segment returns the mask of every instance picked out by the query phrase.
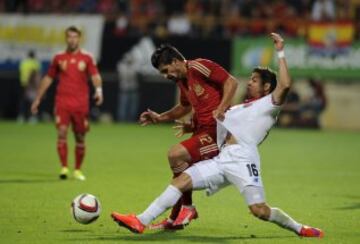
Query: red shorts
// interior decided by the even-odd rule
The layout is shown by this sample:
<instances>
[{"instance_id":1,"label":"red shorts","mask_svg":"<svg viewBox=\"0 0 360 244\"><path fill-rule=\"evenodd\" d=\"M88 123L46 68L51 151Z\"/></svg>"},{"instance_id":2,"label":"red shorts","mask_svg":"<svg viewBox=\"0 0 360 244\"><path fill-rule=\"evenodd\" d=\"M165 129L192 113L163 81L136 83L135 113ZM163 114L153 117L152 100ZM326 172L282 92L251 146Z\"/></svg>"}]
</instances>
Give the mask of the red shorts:
<instances>
[{"instance_id":1,"label":"red shorts","mask_svg":"<svg viewBox=\"0 0 360 244\"><path fill-rule=\"evenodd\" d=\"M192 164L200 161L212 158L217 155L218 155L219 152L218 147L216 143L216 132L199 132L201 133L196 133L192 135L192 137L180 143L187 149L188 152L191 156L192 160Z\"/></svg>"},{"instance_id":2,"label":"red shorts","mask_svg":"<svg viewBox=\"0 0 360 244\"><path fill-rule=\"evenodd\" d=\"M72 128L75 133L85 133L89 130L88 113L89 112L81 111L75 111L69 110L62 108L55 108L55 119L57 128L61 127L59 126L64 126L68 127L70 123L72 124Z\"/></svg>"}]
</instances>

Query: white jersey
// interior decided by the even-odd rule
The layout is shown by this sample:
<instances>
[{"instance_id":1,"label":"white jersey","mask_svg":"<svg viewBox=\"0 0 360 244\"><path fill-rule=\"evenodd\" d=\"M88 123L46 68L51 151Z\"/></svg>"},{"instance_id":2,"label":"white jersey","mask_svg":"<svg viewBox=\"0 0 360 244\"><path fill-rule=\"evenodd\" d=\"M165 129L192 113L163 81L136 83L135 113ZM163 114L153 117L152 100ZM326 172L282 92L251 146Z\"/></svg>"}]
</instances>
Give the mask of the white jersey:
<instances>
[{"instance_id":1,"label":"white jersey","mask_svg":"<svg viewBox=\"0 0 360 244\"><path fill-rule=\"evenodd\" d=\"M274 105L271 94L251 102L242 104L231 107L225 114L225 118L223 122L217 120L217 142L220 149L219 155L211 159L199 162L188 168L185 172L192 177L193 189L206 189L209 195L213 194L222 188L230 184L235 185L242 194L246 186L252 186L263 187L261 176L260 158L257 147L266 137L269 131L276 121L276 117L281 107ZM245 199L249 205L266 201L263 195L256 194ZM223 146L228 132L229 132L236 138L237 144Z\"/></svg>"},{"instance_id":2,"label":"white jersey","mask_svg":"<svg viewBox=\"0 0 360 244\"><path fill-rule=\"evenodd\" d=\"M227 134L229 132L235 137L243 157L259 161L259 157L257 147L266 137L269 131L275 123L277 115L281 107L274 104L272 99L272 95L270 94L257 100L247 103L236 105L230 108L230 110L226 112L224 121L217 121L217 143L220 149L224 142Z\"/></svg>"}]
</instances>

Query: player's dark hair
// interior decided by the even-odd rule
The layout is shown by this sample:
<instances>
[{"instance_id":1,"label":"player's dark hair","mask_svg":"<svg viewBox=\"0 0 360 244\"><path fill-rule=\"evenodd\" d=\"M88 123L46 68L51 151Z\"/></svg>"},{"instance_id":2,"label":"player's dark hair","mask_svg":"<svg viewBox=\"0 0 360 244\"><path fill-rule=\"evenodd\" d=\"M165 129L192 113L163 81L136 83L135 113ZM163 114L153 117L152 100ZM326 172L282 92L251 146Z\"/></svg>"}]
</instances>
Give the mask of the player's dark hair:
<instances>
[{"instance_id":1,"label":"player's dark hair","mask_svg":"<svg viewBox=\"0 0 360 244\"><path fill-rule=\"evenodd\" d=\"M255 67L252 72L258 73L260 75L263 86L266 83L270 83L270 93L274 90L277 84L277 80L276 73L272 70L270 68L264 67Z\"/></svg>"},{"instance_id":2,"label":"player's dark hair","mask_svg":"<svg viewBox=\"0 0 360 244\"><path fill-rule=\"evenodd\" d=\"M186 60L185 59L184 57L176 48L169 44L163 44L155 50L151 57L151 62L154 68L158 69L160 65L164 65L171 64L175 58L176 59L182 61Z\"/></svg>"},{"instance_id":3,"label":"player's dark hair","mask_svg":"<svg viewBox=\"0 0 360 244\"><path fill-rule=\"evenodd\" d=\"M82 34L81 30L77 27L75 26L69 26L65 31L65 33L70 32L74 32L78 34L80 37Z\"/></svg>"}]
</instances>

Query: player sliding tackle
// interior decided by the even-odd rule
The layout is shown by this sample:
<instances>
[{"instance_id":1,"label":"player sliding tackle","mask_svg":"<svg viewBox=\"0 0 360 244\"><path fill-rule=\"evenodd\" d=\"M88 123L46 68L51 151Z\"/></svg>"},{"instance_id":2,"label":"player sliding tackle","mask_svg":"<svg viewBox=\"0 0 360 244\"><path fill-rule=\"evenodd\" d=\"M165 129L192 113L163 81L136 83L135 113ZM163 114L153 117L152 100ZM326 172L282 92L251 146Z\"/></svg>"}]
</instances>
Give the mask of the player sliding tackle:
<instances>
[{"instance_id":1,"label":"player sliding tackle","mask_svg":"<svg viewBox=\"0 0 360 244\"><path fill-rule=\"evenodd\" d=\"M275 33L271 33L279 60L279 80L278 84L275 73L266 68L255 68L247 85L248 99L245 103L234 106L226 112L224 120L217 120L217 143L221 149L219 155L212 159L203 161L193 165L172 181L163 193L142 213L138 215L125 215L113 212L112 217L119 225L123 226L136 233L142 233L148 224L176 203L183 193L191 189L198 190L206 189L210 195L227 185L232 184L240 191L254 216L262 220L274 223L283 228L288 229L303 237L323 237L324 233L319 229L300 224L279 208L270 207L266 202L260 171L260 159L257 147L265 138L271 128L275 124L277 116L289 90L291 83L284 54L284 42L281 36Z\"/></svg>"}]
</instances>

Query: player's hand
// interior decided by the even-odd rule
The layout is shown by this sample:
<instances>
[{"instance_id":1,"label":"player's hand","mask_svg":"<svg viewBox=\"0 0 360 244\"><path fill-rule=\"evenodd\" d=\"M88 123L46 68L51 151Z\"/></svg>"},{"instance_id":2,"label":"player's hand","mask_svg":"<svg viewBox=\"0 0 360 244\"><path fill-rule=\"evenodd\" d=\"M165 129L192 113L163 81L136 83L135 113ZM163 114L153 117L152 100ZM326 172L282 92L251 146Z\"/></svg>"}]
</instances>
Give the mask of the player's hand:
<instances>
[{"instance_id":1,"label":"player's hand","mask_svg":"<svg viewBox=\"0 0 360 244\"><path fill-rule=\"evenodd\" d=\"M213 118L222 121L225 119L225 109L221 108L217 108L217 109L213 111Z\"/></svg>"},{"instance_id":2,"label":"player's hand","mask_svg":"<svg viewBox=\"0 0 360 244\"><path fill-rule=\"evenodd\" d=\"M35 99L32 104L31 107L31 113L34 115L38 113L38 108L40 104L40 99Z\"/></svg>"},{"instance_id":3,"label":"player's hand","mask_svg":"<svg viewBox=\"0 0 360 244\"><path fill-rule=\"evenodd\" d=\"M95 104L98 106L100 106L103 102L104 99L103 96L102 88L100 87L101 88L96 88L94 96Z\"/></svg>"},{"instance_id":4,"label":"player's hand","mask_svg":"<svg viewBox=\"0 0 360 244\"><path fill-rule=\"evenodd\" d=\"M159 119L160 116L161 115L149 109L146 109L148 110L144 112L140 115L139 122L142 125L140 126L145 126L149 124L155 124L161 121Z\"/></svg>"},{"instance_id":5,"label":"player's hand","mask_svg":"<svg viewBox=\"0 0 360 244\"><path fill-rule=\"evenodd\" d=\"M96 105L99 106L103 103L103 99L104 100L102 95L95 94L94 96L95 102Z\"/></svg>"},{"instance_id":6,"label":"player's hand","mask_svg":"<svg viewBox=\"0 0 360 244\"><path fill-rule=\"evenodd\" d=\"M172 127L174 128L172 129L178 130L175 134L176 137L179 138L183 136L184 134L188 133L192 133L194 128L193 127L192 123L182 121L178 120L175 120L176 125Z\"/></svg>"},{"instance_id":7,"label":"player's hand","mask_svg":"<svg viewBox=\"0 0 360 244\"><path fill-rule=\"evenodd\" d=\"M271 33L270 36L273 39L274 45L277 51L279 51L283 50L284 46L284 39L281 37L282 36L276 33Z\"/></svg>"}]
</instances>

